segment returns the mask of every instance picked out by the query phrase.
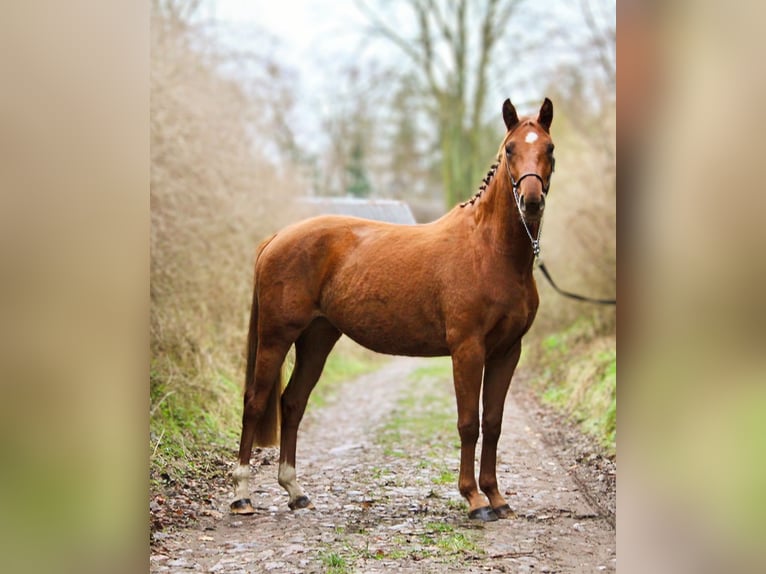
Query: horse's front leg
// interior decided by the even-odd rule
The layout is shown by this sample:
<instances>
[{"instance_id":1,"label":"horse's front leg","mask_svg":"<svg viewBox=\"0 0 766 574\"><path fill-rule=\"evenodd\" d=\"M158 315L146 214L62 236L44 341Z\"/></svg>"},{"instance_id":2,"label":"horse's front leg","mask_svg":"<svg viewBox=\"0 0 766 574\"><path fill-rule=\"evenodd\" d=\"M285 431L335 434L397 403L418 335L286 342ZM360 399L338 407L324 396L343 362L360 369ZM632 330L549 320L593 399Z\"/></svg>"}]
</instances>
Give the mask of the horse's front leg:
<instances>
[{"instance_id":1,"label":"horse's front leg","mask_svg":"<svg viewBox=\"0 0 766 574\"><path fill-rule=\"evenodd\" d=\"M479 400L481 385L481 380L485 354L483 344L477 340L462 342L452 353L453 373L458 415L458 427L461 443L460 469L458 484L460 492L469 504L469 518L485 521L497 520L497 515L487 503L487 499L478 490L474 470L475 449L479 434Z\"/></svg>"},{"instance_id":2,"label":"horse's front leg","mask_svg":"<svg viewBox=\"0 0 766 574\"><path fill-rule=\"evenodd\" d=\"M512 376L519 359L521 348L520 341L506 354L490 357L486 362L484 374L484 382L482 396L483 406L482 429L482 447L479 480L480 488L486 495L494 512L501 518L513 517L513 513L503 497L500 493L496 476L497 446L500 437L504 408L504 404Z\"/></svg>"}]
</instances>

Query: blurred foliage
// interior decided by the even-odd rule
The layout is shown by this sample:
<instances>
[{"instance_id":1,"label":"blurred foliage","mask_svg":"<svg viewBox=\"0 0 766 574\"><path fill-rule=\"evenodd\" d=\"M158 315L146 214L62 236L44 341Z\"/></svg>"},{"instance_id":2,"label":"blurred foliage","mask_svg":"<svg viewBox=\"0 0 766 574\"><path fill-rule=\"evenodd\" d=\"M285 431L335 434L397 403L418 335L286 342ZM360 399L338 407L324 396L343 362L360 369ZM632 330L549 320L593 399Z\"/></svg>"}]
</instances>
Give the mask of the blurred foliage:
<instances>
[{"instance_id":1,"label":"blurred foliage","mask_svg":"<svg viewBox=\"0 0 766 574\"><path fill-rule=\"evenodd\" d=\"M291 219L285 201L296 194L297 180L279 170L275 158L267 156L270 135L279 131L270 108L289 105L276 64L263 60L264 73L270 75L269 92L254 92L245 85L226 76L221 69L235 57L206 40L201 25L191 23L193 12L187 3L154 2L151 15L151 313L150 345L152 358L150 379L152 462L158 465L184 464L196 444L236 446L235 432L240 418L241 385L248 314L251 298L253 255L260 240Z\"/></svg>"},{"instance_id":2,"label":"blurred foliage","mask_svg":"<svg viewBox=\"0 0 766 574\"><path fill-rule=\"evenodd\" d=\"M371 187L364 164L364 153L361 141L357 140L354 144L351 151L349 162L346 168L349 181L346 188L347 194L356 197L368 197L371 193Z\"/></svg>"},{"instance_id":3,"label":"blurred foliage","mask_svg":"<svg viewBox=\"0 0 766 574\"><path fill-rule=\"evenodd\" d=\"M533 384L540 390L543 401L563 411L587 433L592 434L609 453L616 454L616 349L614 336L594 336L591 325L582 320L575 323L567 329L548 336L542 342L536 353L526 353L525 364L533 363L538 371Z\"/></svg>"}]
</instances>

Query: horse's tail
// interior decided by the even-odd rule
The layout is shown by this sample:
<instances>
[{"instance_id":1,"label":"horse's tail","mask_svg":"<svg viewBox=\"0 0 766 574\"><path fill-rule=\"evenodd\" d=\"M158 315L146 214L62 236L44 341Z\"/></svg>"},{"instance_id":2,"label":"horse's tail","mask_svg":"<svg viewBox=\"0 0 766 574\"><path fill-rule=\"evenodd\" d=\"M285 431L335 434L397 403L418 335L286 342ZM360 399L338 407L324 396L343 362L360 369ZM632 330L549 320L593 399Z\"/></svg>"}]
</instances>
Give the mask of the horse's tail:
<instances>
[{"instance_id":1,"label":"horse's tail","mask_svg":"<svg viewBox=\"0 0 766 574\"><path fill-rule=\"evenodd\" d=\"M270 394L264 412L257 420L255 428L254 441L257 446L270 446L278 444L279 438L281 411L280 405L282 386L282 368L273 382ZM255 369L258 344L258 315L259 309L257 281L254 281L253 294L247 346L246 389L255 390ZM256 253L256 263L262 252L275 236L273 236L261 243Z\"/></svg>"}]
</instances>

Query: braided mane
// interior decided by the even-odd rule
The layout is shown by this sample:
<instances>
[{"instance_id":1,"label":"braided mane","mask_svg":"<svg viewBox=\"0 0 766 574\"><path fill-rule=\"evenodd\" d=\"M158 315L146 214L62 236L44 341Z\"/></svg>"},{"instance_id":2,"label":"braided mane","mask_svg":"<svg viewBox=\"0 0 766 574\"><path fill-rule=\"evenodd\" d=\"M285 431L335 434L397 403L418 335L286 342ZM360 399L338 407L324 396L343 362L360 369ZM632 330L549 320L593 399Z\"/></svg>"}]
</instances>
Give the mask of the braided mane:
<instances>
[{"instance_id":1,"label":"braided mane","mask_svg":"<svg viewBox=\"0 0 766 574\"><path fill-rule=\"evenodd\" d=\"M468 200L460 204L461 208L469 205L473 205L481 196L488 186L495 174L499 166L506 144L509 139L508 135L506 138L501 144L498 150L495 163L493 163L474 196ZM521 126L532 125L532 123L528 118L524 122L522 117L522 121L520 121L510 130L509 135Z\"/></svg>"},{"instance_id":2,"label":"braided mane","mask_svg":"<svg viewBox=\"0 0 766 574\"><path fill-rule=\"evenodd\" d=\"M499 166L501 156L499 152L496 158L496 162L492 164L490 168L474 196L468 200L460 204L460 207L464 207L470 204L473 205L481 196L483 192L484 192L494 176Z\"/></svg>"}]
</instances>

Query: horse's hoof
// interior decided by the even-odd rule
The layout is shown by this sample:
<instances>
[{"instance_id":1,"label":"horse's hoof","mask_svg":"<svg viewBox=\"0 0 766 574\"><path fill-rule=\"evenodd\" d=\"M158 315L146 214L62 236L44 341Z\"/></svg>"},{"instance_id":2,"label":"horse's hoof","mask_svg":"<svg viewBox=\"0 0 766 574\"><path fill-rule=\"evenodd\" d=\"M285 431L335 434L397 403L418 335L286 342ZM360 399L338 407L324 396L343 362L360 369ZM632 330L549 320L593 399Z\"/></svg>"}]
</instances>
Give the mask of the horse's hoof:
<instances>
[{"instance_id":1,"label":"horse's hoof","mask_svg":"<svg viewBox=\"0 0 766 574\"><path fill-rule=\"evenodd\" d=\"M303 508L314 509L315 507L307 496L303 495L288 503L289 510L305 509Z\"/></svg>"},{"instance_id":2,"label":"horse's hoof","mask_svg":"<svg viewBox=\"0 0 766 574\"><path fill-rule=\"evenodd\" d=\"M494 511L498 518L502 519L511 518L515 518L515 514L507 503L503 505L499 506L492 509Z\"/></svg>"},{"instance_id":3,"label":"horse's hoof","mask_svg":"<svg viewBox=\"0 0 766 574\"><path fill-rule=\"evenodd\" d=\"M237 500L231 503L230 507L232 514L249 515L254 514L255 510L252 505L251 500L247 498Z\"/></svg>"},{"instance_id":4,"label":"horse's hoof","mask_svg":"<svg viewBox=\"0 0 766 574\"><path fill-rule=\"evenodd\" d=\"M473 520L478 520L483 522L498 521L498 516L493 509L489 506L486 506L475 509L469 513L469 518Z\"/></svg>"}]
</instances>

